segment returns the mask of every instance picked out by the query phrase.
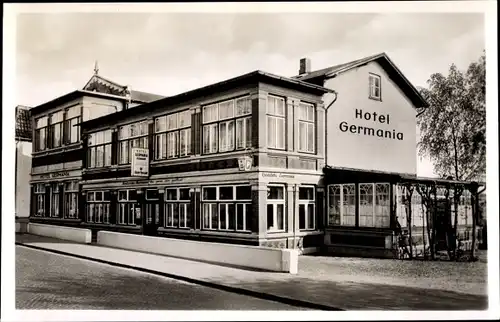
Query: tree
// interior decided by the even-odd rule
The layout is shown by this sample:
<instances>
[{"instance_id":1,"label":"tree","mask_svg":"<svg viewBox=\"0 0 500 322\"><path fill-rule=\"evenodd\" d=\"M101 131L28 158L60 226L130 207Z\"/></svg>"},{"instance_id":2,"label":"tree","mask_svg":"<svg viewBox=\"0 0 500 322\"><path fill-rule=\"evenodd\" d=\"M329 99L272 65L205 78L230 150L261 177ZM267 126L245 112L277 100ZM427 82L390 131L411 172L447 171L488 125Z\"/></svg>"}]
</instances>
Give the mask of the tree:
<instances>
[{"instance_id":1,"label":"tree","mask_svg":"<svg viewBox=\"0 0 500 322\"><path fill-rule=\"evenodd\" d=\"M485 51L477 61L471 63L465 72L459 70L456 65L452 64L446 77L439 73L432 74L427 82L428 88L419 89L422 96L426 99L430 106L427 110L419 114L417 121L421 136L418 144L419 154L429 156L434 165L434 170L440 177L458 180L481 180L484 176L486 164L486 115L485 96L486 80ZM458 205L463 189L455 185L453 189L454 215L454 225L453 230L450 223L448 228L452 230L452 253L448 250L450 257L456 258L456 247L455 242L457 234ZM446 244L450 246L449 237Z\"/></svg>"},{"instance_id":2,"label":"tree","mask_svg":"<svg viewBox=\"0 0 500 322\"><path fill-rule=\"evenodd\" d=\"M459 70L456 65L452 64L446 77L439 73L432 74L427 82L429 88L421 88L420 92L431 106L418 117L417 122L420 129L421 138L418 144L419 154L429 156L434 165L435 172L442 177L452 176L455 180L477 180L485 173L486 159L486 119L485 96L485 51L478 61L471 63L465 72Z\"/></svg>"}]
</instances>

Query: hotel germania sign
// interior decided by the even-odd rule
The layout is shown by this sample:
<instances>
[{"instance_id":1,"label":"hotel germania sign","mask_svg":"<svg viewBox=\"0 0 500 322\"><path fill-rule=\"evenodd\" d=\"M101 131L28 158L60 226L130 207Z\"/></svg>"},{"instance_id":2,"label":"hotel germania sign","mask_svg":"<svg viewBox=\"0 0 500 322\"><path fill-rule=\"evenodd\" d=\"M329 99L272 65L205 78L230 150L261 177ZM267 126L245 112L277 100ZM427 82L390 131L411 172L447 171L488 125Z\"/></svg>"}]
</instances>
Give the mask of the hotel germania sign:
<instances>
[{"instance_id":1,"label":"hotel germania sign","mask_svg":"<svg viewBox=\"0 0 500 322\"><path fill-rule=\"evenodd\" d=\"M362 120L371 122L368 126L364 126L357 124L350 124L345 121L339 122L339 128L341 132L361 135L370 136L375 136L381 138L403 140L405 135L393 128L391 129L383 129L376 126L379 124L384 124L390 127L390 114L380 114L376 112L367 112L356 108L354 114L356 120Z\"/></svg>"},{"instance_id":2,"label":"hotel germania sign","mask_svg":"<svg viewBox=\"0 0 500 322\"><path fill-rule=\"evenodd\" d=\"M328 118L326 160L327 165L340 168L349 168L370 171L377 171L416 174L417 170L417 137L416 112L414 107L395 85L389 81L385 82L383 101L371 100L361 93L350 92L354 87L346 82L331 82L326 85L347 93L335 103L327 114ZM352 73L354 83L358 75Z\"/></svg>"},{"instance_id":3,"label":"hotel germania sign","mask_svg":"<svg viewBox=\"0 0 500 322\"><path fill-rule=\"evenodd\" d=\"M148 177L149 175L149 150L142 148L132 148L131 153L132 153L131 168L131 176Z\"/></svg>"}]
</instances>

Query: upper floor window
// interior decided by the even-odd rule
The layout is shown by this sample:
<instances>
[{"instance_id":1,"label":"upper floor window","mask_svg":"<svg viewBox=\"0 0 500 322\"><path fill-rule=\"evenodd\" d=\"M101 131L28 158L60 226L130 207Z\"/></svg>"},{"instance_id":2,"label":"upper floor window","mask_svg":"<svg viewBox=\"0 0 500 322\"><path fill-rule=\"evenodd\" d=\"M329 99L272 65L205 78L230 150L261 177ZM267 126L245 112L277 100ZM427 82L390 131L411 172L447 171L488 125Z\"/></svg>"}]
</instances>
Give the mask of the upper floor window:
<instances>
[{"instance_id":1,"label":"upper floor window","mask_svg":"<svg viewBox=\"0 0 500 322\"><path fill-rule=\"evenodd\" d=\"M191 114L190 110L180 112L155 118L155 159L159 160L167 158L174 158L191 154Z\"/></svg>"},{"instance_id":2,"label":"upper floor window","mask_svg":"<svg viewBox=\"0 0 500 322\"><path fill-rule=\"evenodd\" d=\"M240 97L242 98L233 99L214 104L208 105L203 107L203 153L206 154L220 152L224 152L248 148L251 146L251 133L252 129L251 122L251 101L249 97Z\"/></svg>"},{"instance_id":3,"label":"upper floor window","mask_svg":"<svg viewBox=\"0 0 500 322\"><path fill-rule=\"evenodd\" d=\"M102 131L89 134L88 139L88 145L87 156L88 158L87 167L90 168L109 166L111 165L111 147L112 143L111 134L111 130Z\"/></svg>"},{"instance_id":4,"label":"upper floor window","mask_svg":"<svg viewBox=\"0 0 500 322\"><path fill-rule=\"evenodd\" d=\"M35 151L42 151L46 149L47 135L48 117L46 116L42 117L35 120Z\"/></svg>"},{"instance_id":5,"label":"upper floor window","mask_svg":"<svg viewBox=\"0 0 500 322\"><path fill-rule=\"evenodd\" d=\"M81 121L81 106L75 106L66 110L65 131L65 136L67 144L77 143L80 139L80 127L76 125Z\"/></svg>"},{"instance_id":6,"label":"upper floor window","mask_svg":"<svg viewBox=\"0 0 500 322\"><path fill-rule=\"evenodd\" d=\"M267 131L268 147L276 149L285 149L285 135L286 131L285 122L285 101L283 98L272 96L268 96L267 103Z\"/></svg>"},{"instance_id":7,"label":"upper floor window","mask_svg":"<svg viewBox=\"0 0 500 322\"><path fill-rule=\"evenodd\" d=\"M304 152L315 153L315 141L316 137L315 128L315 110L314 105L305 103L300 103L298 109L298 122L299 130L298 128L299 150L300 152Z\"/></svg>"},{"instance_id":8,"label":"upper floor window","mask_svg":"<svg viewBox=\"0 0 500 322\"><path fill-rule=\"evenodd\" d=\"M63 129L62 127L63 123L64 111L60 111L55 113L54 113L49 116L50 127L49 128L51 139L51 147L53 148L60 147L62 144L62 139Z\"/></svg>"},{"instance_id":9,"label":"upper floor window","mask_svg":"<svg viewBox=\"0 0 500 322\"><path fill-rule=\"evenodd\" d=\"M144 121L140 122L121 126L118 133L119 155L119 164L127 164L131 162L131 152L132 148L148 148L148 121Z\"/></svg>"},{"instance_id":10,"label":"upper floor window","mask_svg":"<svg viewBox=\"0 0 500 322\"><path fill-rule=\"evenodd\" d=\"M369 97L373 99L380 100L381 100L381 77L378 75L373 74L369 74Z\"/></svg>"}]
</instances>

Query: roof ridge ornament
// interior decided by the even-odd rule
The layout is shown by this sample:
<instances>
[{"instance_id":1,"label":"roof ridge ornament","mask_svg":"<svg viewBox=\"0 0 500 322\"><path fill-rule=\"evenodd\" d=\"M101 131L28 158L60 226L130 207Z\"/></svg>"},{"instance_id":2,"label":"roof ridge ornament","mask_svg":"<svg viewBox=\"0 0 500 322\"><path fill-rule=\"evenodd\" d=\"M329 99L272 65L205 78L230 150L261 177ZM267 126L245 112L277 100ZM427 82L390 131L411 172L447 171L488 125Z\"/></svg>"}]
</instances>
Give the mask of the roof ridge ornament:
<instances>
[{"instance_id":1,"label":"roof ridge ornament","mask_svg":"<svg viewBox=\"0 0 500 322\"><path fill-rule=\"evenodd\" d=\"M98 75L99 69L98 65L98 61L96 59L94 69L94 74L97 75Z\"/></svg>"}]
</instances>

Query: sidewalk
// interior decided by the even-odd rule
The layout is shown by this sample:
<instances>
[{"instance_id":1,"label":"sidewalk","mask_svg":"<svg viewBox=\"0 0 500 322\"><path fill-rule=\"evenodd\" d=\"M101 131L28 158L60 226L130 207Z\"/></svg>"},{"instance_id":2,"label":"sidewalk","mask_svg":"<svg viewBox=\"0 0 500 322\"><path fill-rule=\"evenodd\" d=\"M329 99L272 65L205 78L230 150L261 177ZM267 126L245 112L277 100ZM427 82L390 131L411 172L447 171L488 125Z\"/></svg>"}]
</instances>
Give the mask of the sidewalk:
<instances>
[{"instance_id":1,"label":"sidewalk","mask_svg":"<svg viewBox=\"0 0 500 322\"><path fill-rule=\"evenodd\" d=\"M282 302L294 305L326 310L482 310L487 308L487 297L482 295L465 294L441 290L428 290L420 288L392 285L351 282L331 277L327 280L320 280L306 276L269 272L260 272L217 265L176 258L100 246L80 244L45 237L24 234L16 236L16 243L98 261L114 265L145 271L234 292Z\"/></svg>"}]
</instances>

